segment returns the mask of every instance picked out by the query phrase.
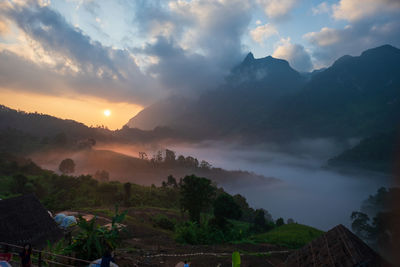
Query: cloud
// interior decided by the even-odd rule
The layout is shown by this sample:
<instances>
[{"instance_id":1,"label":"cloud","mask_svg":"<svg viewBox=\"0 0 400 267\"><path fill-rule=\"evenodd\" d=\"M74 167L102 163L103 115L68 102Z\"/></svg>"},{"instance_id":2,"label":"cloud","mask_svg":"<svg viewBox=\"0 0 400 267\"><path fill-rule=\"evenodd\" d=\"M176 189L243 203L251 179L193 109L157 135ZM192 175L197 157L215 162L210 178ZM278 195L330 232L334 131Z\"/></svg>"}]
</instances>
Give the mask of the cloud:
<instances>
[{"instance_id":1,"label":"cloud","mask_svg":"<svg viewBox=\"0 0 400 267\"><path fill-rule=\"evenodd\" d=\"M386 44L390 44L399 47L400 45L400 19L381 20L380 18L375 19L365 20L356 22L341 29L337 29L324 27L319 32L311 32L304 35L305 40L306 40L313 45L313 58L318 61L318 65L325 66L329 66L338 58L346 54L351 55L359 55L361 52L370 48Z\"/></svg>"},{"instance_id":2,"label":"cloud","mask_svg":"<svg viewBox=\"0 0 400 267\"><path fill-rule=\"evenodd\" d=\"M143 74L135 62L135 58L128 51L104 46L100 43L93 40L78 29L69 24L61 15L53 10L47 5L41 5L30 1L28 5L14 4L2 9L1 14L5 16L19 28L22 35L32 40L25 45L34 45L38 48L26 47L37 55L27 58L15 53L1 53L3 58L0 62L2 68L17 73L27 73L14 78L17 80L6 83L7 79L12 80L13 75L5 76L4 74L9 72L4 70L1 86L11 86L16 89L23 90L31 89L36 92L44 92L57 94L84 94L108 98L112 101L139 103L148 103L154 98L154 94L162 95L156 87L154 81L149 77ZM37 61L29 62L34 58L49 58L49 62ZM37 77L41 77L42 81L36 81Z\"/></svg>"},{"instance_id":3,"label":"cloud","mask_svg":"<svg viewBox=\"0 0 400 267\"><path fill-rule=\"evenodd\" d=\"M0 20L0 36L3 36L7 34L7 32L8 34L10 30L9 27L8 22L7 22L4 20Z\"/></svg>"},{"instance_id":4,"label":"cloud","mask_svg":"<svg viewBox=\"0 0 400 267\"><path fill-rule=\"evenodd\" d=\"M149 59L157 59L155 64L149 64L148 70L151 75L157 78L165 87L174 92L192 94L210 87L214 87L244 56L241 38L246 32L251 19L252 5L248 1L230 0L204 0L182 1L169 1L167 6L164 1L137 1L135 7L137 13L133 22L147 39L146 45L141 48L133 47L132 52L145 56Z\"/></svg>"},{"instance_id":5,"label":"cloud","mask_svg":"<svg viewBox=\"0 0 400 267\"><path fill-rule=\"evenodd\" d=\"M341 0L338 4L333 4L333 17L336 19L342 19L350 21L355 21L379 15L380 17L384 14L395 14L400 12L400 0L365 0L361 1L357 0Z\"/></svg>"},{"instance_id":6,"label":"cloud","mask_svg":"<svg viewBox=\"0 0 400 267\"><path fill-rule=\"evenodd\" d=\"M269 18L278 20L287 17L289 13L294 7L298 1L296 0L257 0L258 4L264 8L264 12Z\"/></svg>"},{"instance_id":7,"label":"cloud","mask_svg":"<svg viewBox=\"0 0 400 267\"><path fill-rule=\"evenodd\" d=\"M340 31L332 28L324 27L318 32L311 32L304 35L304 37L308 40L313 44L322 47L332 45L340 42L342 38Z\"/></svg>"},{"instance_id":8,"label":"cloud","mask_svg":"<svg viewBox=\"0 0 400 267\"><path fill-rule=\"evenodd\" d=\"M261 44L262 43L269 38L274 35L278 35L278 32L276 28L272 24L268 23L267 24L261 25L250 31L250 35L254 41Z\"/></svg>"},{"instance_id":9,"label":"cloud","mask_svg":"<svg viewBox=\"0 0 400 267\"><path fill-rule=\"evenodd\" d=\"M312 7L312 11L313 15L318 15L328 13L331 11L331 8L327 2L323 2L321 3L315 7Z\"/></svg>"},{"instance_id":10,"label":"cloud","mask_svg":"<svg viewBox=\"0 0 400 267\"><path fill-rule=\"evenodd\" d=\"M278 58L287 60L293 68L301 72L306 72L312 70L313 66L310 56L303 46L298 44L292 44L290 38L281 39L272 56Z\"/></svg>"}]
</instances>

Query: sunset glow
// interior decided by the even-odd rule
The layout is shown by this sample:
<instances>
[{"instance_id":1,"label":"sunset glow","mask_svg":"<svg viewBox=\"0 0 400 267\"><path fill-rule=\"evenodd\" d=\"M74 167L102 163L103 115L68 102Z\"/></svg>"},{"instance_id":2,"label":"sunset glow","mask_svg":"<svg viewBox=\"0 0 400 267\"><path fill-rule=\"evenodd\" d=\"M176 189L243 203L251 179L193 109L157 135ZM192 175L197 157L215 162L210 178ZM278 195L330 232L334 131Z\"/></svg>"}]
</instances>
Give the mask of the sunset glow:
<instances>
[{"instance_id":1,"label":"sunset glow","mask_svg":"<svg viewBox=\"0 0 400 267\"><path fill-rule=\"evenodd\" d=\"M54 96L48 96L29 93L24 93L14 92L10 90L1 89L0 94L1 104L12 108L22 110L28 112L35 112L47 114L64 119L72 119L90 126L99 126L103 125L111 129L119 129L128 122L131 117L139 112L143 109L141 106L129 103L112 103L102 99L92 97L88 97L84 99L70 97L70 98ZM110 108L107 109L112 116L108 117L106 116L104 108L105 106ZM99 111L101 112L99 116Z\"/></svg>"}]
</instances>

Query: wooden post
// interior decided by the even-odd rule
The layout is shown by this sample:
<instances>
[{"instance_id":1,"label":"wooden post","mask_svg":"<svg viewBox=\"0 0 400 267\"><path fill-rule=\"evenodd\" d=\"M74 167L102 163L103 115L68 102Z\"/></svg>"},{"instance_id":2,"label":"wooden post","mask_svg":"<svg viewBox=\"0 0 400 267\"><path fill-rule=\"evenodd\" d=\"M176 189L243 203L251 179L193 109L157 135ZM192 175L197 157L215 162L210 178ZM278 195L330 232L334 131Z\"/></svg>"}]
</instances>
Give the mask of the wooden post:
<instances>
[{"instance_id":1,"label":"wooden post","mask_svg":"<svg viewBox=\"0 0 400 267\"><path fill-rule=\"evenodd\" d=\"M38 260L38 267L41 267L42 265L42 255L41 251L39 251Z\"/></svg>"}]
</instances>

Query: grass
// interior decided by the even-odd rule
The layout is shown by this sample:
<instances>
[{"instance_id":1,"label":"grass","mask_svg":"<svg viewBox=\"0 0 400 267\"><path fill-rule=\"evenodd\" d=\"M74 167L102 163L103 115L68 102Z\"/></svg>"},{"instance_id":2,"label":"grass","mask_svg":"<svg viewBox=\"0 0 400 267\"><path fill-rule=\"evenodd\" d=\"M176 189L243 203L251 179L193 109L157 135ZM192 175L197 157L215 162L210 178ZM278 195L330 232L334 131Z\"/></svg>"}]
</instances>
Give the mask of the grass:
<instances>
[{"instance_id":1,"label":"grass","mask_svg":"<svg viewBox=\"0 0 400 267\"><path fill-rule=\"evenodd\" d=\"M277 227L270 231L262 234L253 235L250 239L258 243L268 243L277 245L292 249L296 249L301 247L320 236L324 232L319 230L312 227L300 224L287 224L282 226Z\"/></svg>"}]
</instances>

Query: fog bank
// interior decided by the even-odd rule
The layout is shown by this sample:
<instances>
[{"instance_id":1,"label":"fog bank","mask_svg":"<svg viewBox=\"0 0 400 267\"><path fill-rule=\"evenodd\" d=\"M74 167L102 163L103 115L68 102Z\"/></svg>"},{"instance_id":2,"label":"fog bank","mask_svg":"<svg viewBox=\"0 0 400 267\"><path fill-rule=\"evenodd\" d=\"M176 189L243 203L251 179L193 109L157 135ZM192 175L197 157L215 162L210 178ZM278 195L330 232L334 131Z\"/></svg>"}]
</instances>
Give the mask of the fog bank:
<instances>
[{"instance_id":1,"label":"fog bank","mask_svg":"<svg viewBox=\"0 0 400 267\"><path fill-rule=\"evenodd\" d=\"M362 172L358 173L341 173L325 168L325 161L356 141L352 140L344 144L338 144L330 140L314 140L306 140L283 147L278 147L271 145L266 145L249 148L237 147L220 143L204 143L200 145L177 145L169 148L174 150L179 154L189 154L199 158L207 159L212 165L231 170L241 169L251 171L265 176L280 179L282 183L266 184L265 186L248 184L248 186L239 188L226 184L222 185L229 193L239 193L244 195L252 207L268 209L274 218L282 217L286 219L291 218L298 222L316 227L326 231L339 223L350 227L350 218L351 212L359 209L361 202L371 194L374 194L379 187L389 185L390 177L382 174Z\"/></svg>"}]
</instances>

